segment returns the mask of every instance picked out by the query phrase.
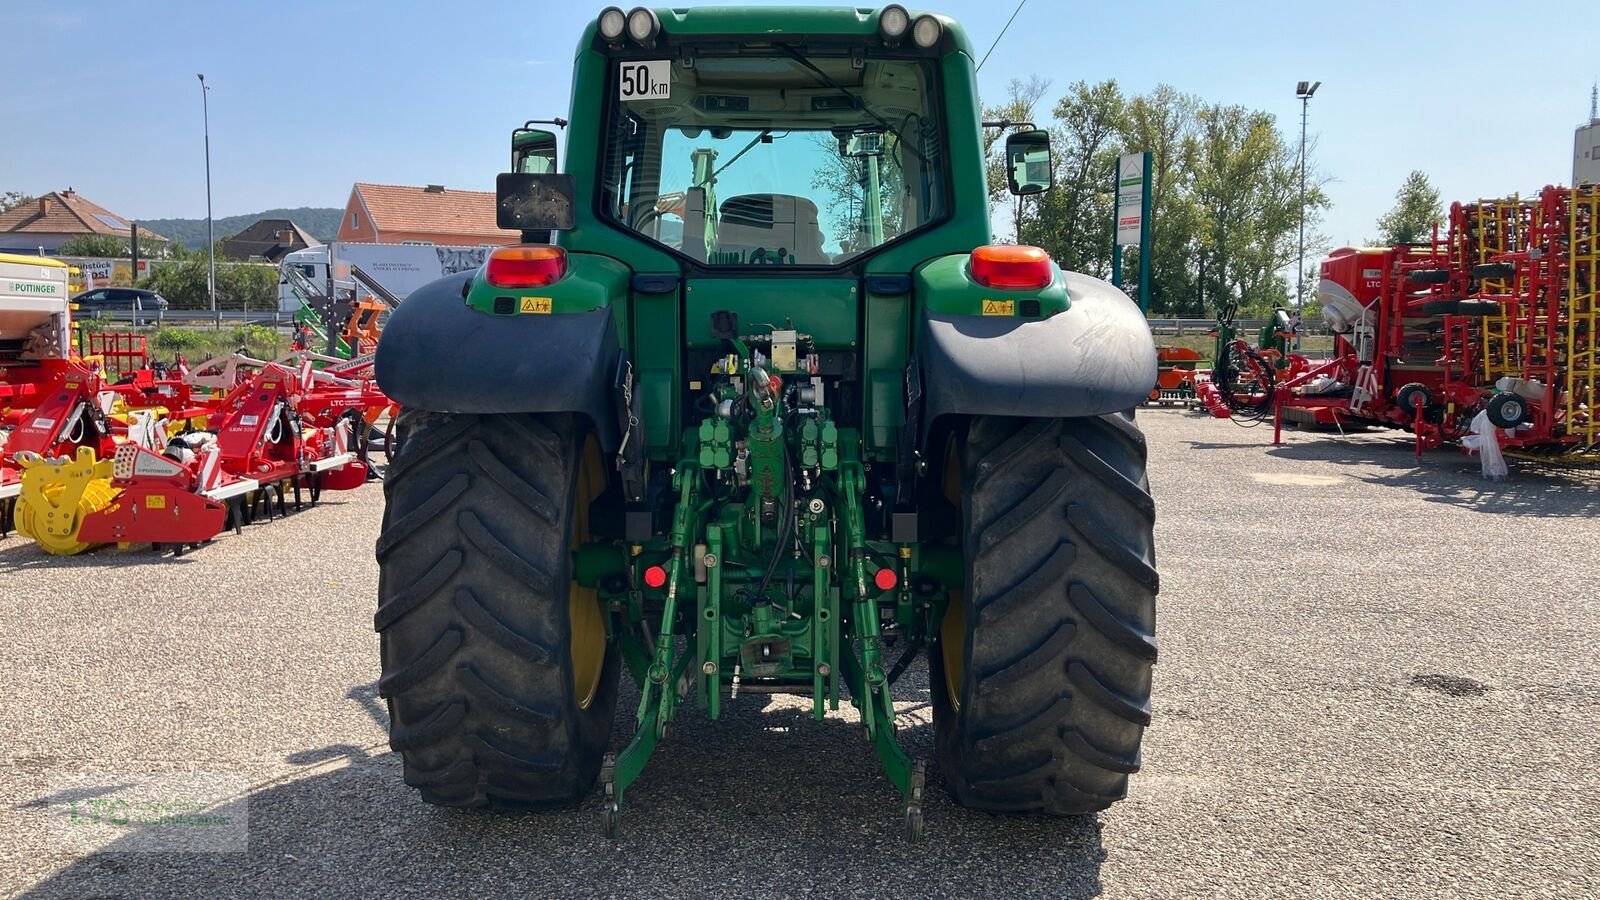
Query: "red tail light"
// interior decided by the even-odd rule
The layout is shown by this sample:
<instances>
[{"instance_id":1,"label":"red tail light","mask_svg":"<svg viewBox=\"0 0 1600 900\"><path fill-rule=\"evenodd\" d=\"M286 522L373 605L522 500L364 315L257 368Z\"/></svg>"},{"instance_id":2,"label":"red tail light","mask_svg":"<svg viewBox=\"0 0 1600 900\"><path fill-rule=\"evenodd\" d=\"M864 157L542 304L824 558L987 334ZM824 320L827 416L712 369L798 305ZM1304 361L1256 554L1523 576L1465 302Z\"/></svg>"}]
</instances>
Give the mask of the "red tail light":
<instances>
[{"instance_id":1,"label":"red tail light","mask_svg":"<svg viewBox=\"0 0 1600 900\"><path fill-rule=\"evenodd\" d=\"M486 279L491 286L510 289L543 287L560 280L567 272L567 255L561 247L550 245L518 245L499 248L491 252L487 260Z\"/></svg>"},{"instance_id":2,"label":"red tail light","mask_svg":"<svg viewBox=\"0 0 1600 900\"><path fill-rule=\"evenodd\" d=\"M893 589L898 583L898 579L896 571L892 568L888 567L884 567L877 570L874 576L874 583L880 591L887 591Z\"/></svg>"},{"instance_id":3,"label":"red tail light","mask_svg":"<svg viewBox=\"0 0 1600 900\"><path fill-rule=\"evenodd\" d=\"M1040 248L1016 245L989 245L975 249L971 255L969 267L973 279L986 287L1015 290L1036 290L1048 286L1053 279L1051 263L1047 253Z\"/></svg>"},{"instance_id":4,"label":"red tail light","mask_svg":"<svg viewBox=\"0 0 1600 900\"><path fill-rule=\"evenodd\" d=\"M665 569L658 565L653 565L646 568L643 576L645 584L652 589L658 589L665 585L667 581L667 574Z\"/></svg>"}]
</instances>

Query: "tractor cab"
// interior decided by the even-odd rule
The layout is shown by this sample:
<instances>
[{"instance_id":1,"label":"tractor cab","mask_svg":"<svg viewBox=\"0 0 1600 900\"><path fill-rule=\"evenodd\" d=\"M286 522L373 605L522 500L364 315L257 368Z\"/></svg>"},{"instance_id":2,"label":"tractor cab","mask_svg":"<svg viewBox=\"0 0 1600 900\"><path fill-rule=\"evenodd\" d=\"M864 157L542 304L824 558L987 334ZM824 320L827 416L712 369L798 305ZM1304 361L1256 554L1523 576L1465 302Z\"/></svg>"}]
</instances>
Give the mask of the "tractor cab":
<instances>
[{"instance_id":1,"label":"tractor cab","mask_svg":"<svg viewBox=\"0 0 1600 900\"><path fill-rule=\"evenodd\" d=\"M935 100L936 78L931 60L911 58L868 59L848 46L803 48L782 44L761 51L692 49L677 58L631 68L640 88L625 85L607 101L600 187L602 217L611 224L682 256L683 262L721 269L746 266L837 267L945 218L949 195L944 116Z\"/></svg>"}]
</instances>

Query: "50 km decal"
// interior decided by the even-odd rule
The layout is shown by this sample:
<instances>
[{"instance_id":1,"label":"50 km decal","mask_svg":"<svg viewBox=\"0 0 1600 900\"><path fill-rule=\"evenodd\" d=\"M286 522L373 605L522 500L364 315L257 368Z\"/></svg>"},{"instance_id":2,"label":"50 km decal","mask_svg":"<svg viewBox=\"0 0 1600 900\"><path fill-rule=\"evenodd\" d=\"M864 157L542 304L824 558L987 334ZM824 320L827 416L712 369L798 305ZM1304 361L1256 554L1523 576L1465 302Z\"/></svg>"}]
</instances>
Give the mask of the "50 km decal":
<instances>
[{"instance_id":1,"label":"50 km decal","mask_svg":"<svg viewBox=\"0 0 1600 900\"><path fill-rule=\"evenodd\" d=\"M671 60L653 60L651 61L625 61L621 63L619 75L620 99L624 100L639 99L665 99L670 97L671 83Z\"/></svg>"},{"instance_id":2,"label":"50 km decal","mask_svg":"<svg viewBox=\"0 0 1600 900\"><path fill-rule=\"evenodd\" d=\"M1015 316L1015 300L992 300L987 298L982 300L982 316Z\"/></svg>"},{"instance_id":3,"label":"50 km decal","mask_svg":"<svg viewBox=\"0 0 1600 900\"><path fill-rule=\"evenodd\" d=\"M525 297L520 300L519 313L548 314L552 313L552 298L546 297Z\"/></svg>"}]
</instances>

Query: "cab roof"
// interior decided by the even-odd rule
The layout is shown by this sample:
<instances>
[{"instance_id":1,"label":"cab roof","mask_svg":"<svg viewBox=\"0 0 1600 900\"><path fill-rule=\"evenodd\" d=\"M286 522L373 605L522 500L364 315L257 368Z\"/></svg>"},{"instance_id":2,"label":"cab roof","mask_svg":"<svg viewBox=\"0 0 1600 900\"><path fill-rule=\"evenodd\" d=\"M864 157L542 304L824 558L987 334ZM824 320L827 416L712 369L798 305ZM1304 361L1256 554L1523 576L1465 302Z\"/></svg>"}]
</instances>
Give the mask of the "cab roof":
<instances>
[{"instance_id":1,"label":"cab roof","mask_svg":"<svg viewBox=\"0 0 1600 900\"><path fill-rule=\"evenodd\" d=\"M738 6L733 7L653 8L661 24L661 32L665 39L708 39L725 38L786 39L860 37L876 40L880 7ZM966 32L953 18L933 12L943 25L945 45L972 57L973 49ZM586 28L579 46L580 52L592 46L597 36L598 16ZM912 21L928 11L909 8Z\"/></svg>"}]
</instances>

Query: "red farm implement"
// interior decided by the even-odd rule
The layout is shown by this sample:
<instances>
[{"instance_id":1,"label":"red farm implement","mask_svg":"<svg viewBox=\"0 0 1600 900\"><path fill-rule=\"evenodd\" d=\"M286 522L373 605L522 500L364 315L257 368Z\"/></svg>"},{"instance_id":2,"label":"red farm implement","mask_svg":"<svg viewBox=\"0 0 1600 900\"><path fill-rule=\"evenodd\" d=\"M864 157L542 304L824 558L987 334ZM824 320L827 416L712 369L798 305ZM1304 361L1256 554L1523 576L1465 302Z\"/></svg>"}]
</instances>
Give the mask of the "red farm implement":
<instances>
[{"instance_id":1,"label":"red farm implement","mask_svg":"<svg viewBox=\"0 0 1600 900\"><path fill-rule=\"evenodd\" d=\"M124 332L89 332L84 335L84 358L99 360L101 369L110 381L120 380L124 375L149 368L147 340L144 335Z\"/></svg>"},{"instance_id":2,"label":"red farm implement","mask_svg":"<svg viewBox=\"0 0 1600 900\"><path fill-rule=\"evenodd\" d=\"M1594 413L1598 367L1594 341L1597 313L1596 281L1600 266L1595 227L1600 216L1600 188L1547 188L1536 201L1513 199L1453 205L1448 235L1420 245L1335 251L1323 264L1319 294L1336 346L1331 361L1279 381L1272 394L1279 426L1284 421L1330 425L1349 422L1407 429L1414 434L1418 452L1479 434L1512 452L1549 456L1600 450Z\"/></svg>"},{"instance_id":3,"label":"red farm implement","mask_svg":"<svg viewBox=\"0 0 1600 900\"><path fill-rule=\"evenodd\" d=\"M206 404L209 414L204 428L193 427L194 416L161 421L141 415L110 459L83 452L23 458L17 527L52 554L70 555L107 543L169 545L176 553L260 518L286 513L291 496L297 509L307 495L314 504L324 490L349 490L368 479L365 443L370 421L390 406L374 383L317 370L307 358L296 367L235 356L220 368L229 385Z\"/></svg>"},{"instance_id":4,"label":"red farm implement","mask_svg":"<svg viewBox=\"0 0 1600 900\"><path fill-rule=\"evenodd\" d=\"M26 386L26 390L9 391L6 401L13 404L0 419L6 430L0 437L0 536L8 532L12 526L21 489L21 459L76 456L81 449L94 454L109 454L114 448L113 424L106 415L98 373L80 364L63 360L42 360L29 371L11 370L10 387Z\"/></svg>"}]
</instances>

